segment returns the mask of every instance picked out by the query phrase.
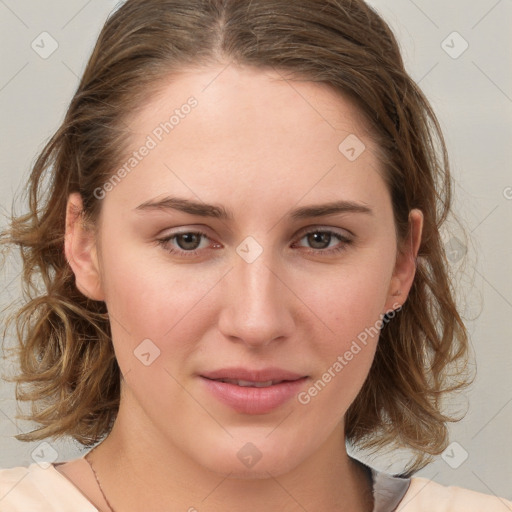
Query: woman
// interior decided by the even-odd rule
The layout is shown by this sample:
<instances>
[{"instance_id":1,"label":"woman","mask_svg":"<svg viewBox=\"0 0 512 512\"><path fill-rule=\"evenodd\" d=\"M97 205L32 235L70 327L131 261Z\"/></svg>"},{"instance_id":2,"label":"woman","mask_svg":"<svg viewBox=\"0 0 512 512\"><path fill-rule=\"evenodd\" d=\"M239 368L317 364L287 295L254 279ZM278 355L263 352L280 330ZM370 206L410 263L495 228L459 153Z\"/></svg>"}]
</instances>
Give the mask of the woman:
<instances>
[{"instance_id":1,"label":"woman","mask_svg":"<svg viewBox=\"0 0 512 512\"><path fill-rule=\"evenodd\" d=\"M334 511L499 510L510 502L467 490L445 487L411 475L447 446L446 422L454 420L440 408L440 397L467 384L464 375L448 380L449 371L467 361L468 337L452 295L439 229L451 209L450 177L442 134L429 104L404 69L395 38L383 20L362 1L128 0L107 20L64 121L35 164L30 180L30 213L14 219L3 241L22 247L27 281L41 271L45 290L16 314L20 344L19 399L33 402L32 418L41 428L17 438L30 441L69 435L86 446L96 446L83 457L64 463L5 469L0 472L1 510L139 511L322 510ZM412 461L400 476L383 474L347 455L346 442L372 450L390 447L411 449ZM48 173L52 177L46 196L40 186Z\"/></svg>"}]
</instances>

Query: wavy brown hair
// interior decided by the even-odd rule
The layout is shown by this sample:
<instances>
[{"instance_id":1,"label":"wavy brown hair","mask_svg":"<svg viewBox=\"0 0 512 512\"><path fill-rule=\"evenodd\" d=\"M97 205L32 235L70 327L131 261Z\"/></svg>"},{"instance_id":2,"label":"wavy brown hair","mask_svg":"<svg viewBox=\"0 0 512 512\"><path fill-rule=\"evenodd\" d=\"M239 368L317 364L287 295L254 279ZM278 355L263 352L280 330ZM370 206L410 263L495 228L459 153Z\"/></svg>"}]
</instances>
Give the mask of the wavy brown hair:
<instances>
[{"instance_id":1,"label":"wavy brown hair","mask_svg":"<svg viewBox=\"0 0 512 512\"><path fill-rule=\"evenodd\" d=\"M361 0L128 0L107 19L63 122L34 163L28 185L28 214L11 215L9 227L0 235L3 246L19 246L23 265L23 304L8 319L15 320L19 371L14 377L17 400L31 402L31 415L18 416L38 422L39 429L15 437L25 441L68 435L89 447L108 435L118 411L121 375L112 348L110 327L105 303L88 299L77 290L64 250L66 200L71 192L79 192L83 200L83 219L94 227L102 204L93 192L111 177L127 147L126 118L144 105L165 79L182 70L226 62L286 73L286 78L324 83L356 103L377 143L392 201L399 250L409 237L409 211L416 207L424 213L424 226L414 282L402 310L382 328L374 362L362 389L346 414L346 439L355 446L375 451L387 447L406 447L414 452L408 470L420 469L447 446L447 421L457 421L443 412L443 396L467 384L468 337L456 303L440 229L451 211L452 187L446 148L439 123L426 98L405 70L396 39L381 17Z\"/></svg>"}]
</instances>

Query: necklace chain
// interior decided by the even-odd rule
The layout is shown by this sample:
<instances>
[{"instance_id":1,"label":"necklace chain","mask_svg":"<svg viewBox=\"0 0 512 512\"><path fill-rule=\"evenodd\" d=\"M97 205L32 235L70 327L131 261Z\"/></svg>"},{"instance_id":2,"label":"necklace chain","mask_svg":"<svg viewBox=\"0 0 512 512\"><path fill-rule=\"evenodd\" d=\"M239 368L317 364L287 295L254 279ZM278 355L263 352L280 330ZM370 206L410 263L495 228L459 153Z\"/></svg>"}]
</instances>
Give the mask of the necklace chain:
<instances>
[{"instance_id":1,"label":"necklace chain","mask_svg":"<svg viewBox=\"0 0 512 512\"><path fill-rule=\"evenodd\" d=\"M106 496L104 492L100 482L97 474L93 466L92 462L88 458L95 448L94 448L84 456L85 461L86 460L90 467L94 475L99 488L104 499L106 503L109 508L110 512L115 512L114 508L112 506ZM373 499L370 511L371 510L373 510L374 506Z\"/></svg>"},{"instance_id":2,"label":"necklace chain","mask_svg":"<svg viewBox=\"0 0 512 512\"><path fill-rule=\"evenodd\" d=\"M88 459L90 455L94 450L95 448L94 448L84 456L85 461L86 460L90 467L94 475L99 488L104 499L111 512L115 512L115 511L106 496L104 492L100 482L97 474L93 466L92 461Z\"/></svg>"}]
</instances>

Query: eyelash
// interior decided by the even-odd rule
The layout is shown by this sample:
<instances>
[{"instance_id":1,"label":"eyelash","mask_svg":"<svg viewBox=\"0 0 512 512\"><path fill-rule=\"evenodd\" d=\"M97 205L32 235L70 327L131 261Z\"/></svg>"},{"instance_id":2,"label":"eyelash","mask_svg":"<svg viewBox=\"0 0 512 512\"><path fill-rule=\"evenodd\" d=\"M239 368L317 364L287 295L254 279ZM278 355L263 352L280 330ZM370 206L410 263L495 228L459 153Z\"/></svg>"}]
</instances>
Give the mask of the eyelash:
<instances>
[{"instance_id":1,"label":"eyelash","mask_svg":"<svg viewBox=\"0 0 512 512\"><path fill-rule=\"evenodd\" d=\"M309 230L302 233L298 240L300 241L305 237L311 234L327 234L333 237L338 239L342 244L334 248L328 249L317 249L305 248L307 253L326 255L331 255L340 253L346 250L353 240L334 231L327 229L322 229L314 228Z\"/></svg>"},{"instance_id":2,"label":"eyelash","mask_svg":"<svg viewBox=\"0 0 512 512\"><path fill-rule=\"evenodd\" d=\"M331 230L315 228L302 233L298 240L299 241L311 234L327 234L338 239L342 244L334 248L328 249L317 249L305 248L308 254L323 255L328 256L340 253L346 250L353 240L338 233ZM179 236L189 234L204 236L204 237L209 238L207 234L201 231L183 231L185 232L176 233L162 239L157 240L158 244L164 248L164 250L171 254L187 257L193 257L198 255L201 249L196 249L188 251L173 248L169 248L168 243Z\"/></svg>"}]
</instances>

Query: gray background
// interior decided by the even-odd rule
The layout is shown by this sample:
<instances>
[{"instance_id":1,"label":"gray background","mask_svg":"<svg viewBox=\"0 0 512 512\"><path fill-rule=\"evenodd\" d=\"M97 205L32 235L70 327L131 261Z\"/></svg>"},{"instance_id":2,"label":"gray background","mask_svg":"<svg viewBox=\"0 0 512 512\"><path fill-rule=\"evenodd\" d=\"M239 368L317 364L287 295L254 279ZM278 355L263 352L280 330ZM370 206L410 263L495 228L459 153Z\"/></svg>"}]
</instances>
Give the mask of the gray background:
<instances>
[{"instance_id":1,"label":"gray background","mask_svg":"<svg viewBox=\"0 0 512 512\"><path fill-rule=\"evenodd\" d=\"M470 334L478 368L476 380L471 390L459 398L455 405L470 407L464 420L450 427L452 443L447 451L418 474L445 484L457 485L512 499L512 339L512 275L511 271L512 228L511 118L512 106L512 44L509 31L512 24L512 0L445 1L439 0L371 0L372 4L392 26L399 39L408 70L427 95L439 117L447 140L455 183L455 207L472 239L466 248L456 226L443 232L460 288L463 313ZM3 53L0 73L1 137L0 166L0 203L3 211L10 211L13 194L21 189L36 155L61 121L101 26L117 1L111 0L35 1L0 0L0 45ZM30 429L30 424L13 421L16 405L12 385L0 381L0 468L34 463L31 454L41 443L21 443L11 436ZM0 299L3 305L19 299L18 282L19 262L14 255L2 269ZM381 469L399 471L404 457L397 453L370 458L368 454L356 454ZM76 442L51 440L52 453L60 460L74 458L82 453ZM58 45L54 53L44 59L31 47L33 40L40 53L51 50L52 40L42 32L48 32ZM466 270L461 267L460 257L468 250Z\"/></svg>"}]
</instances>

